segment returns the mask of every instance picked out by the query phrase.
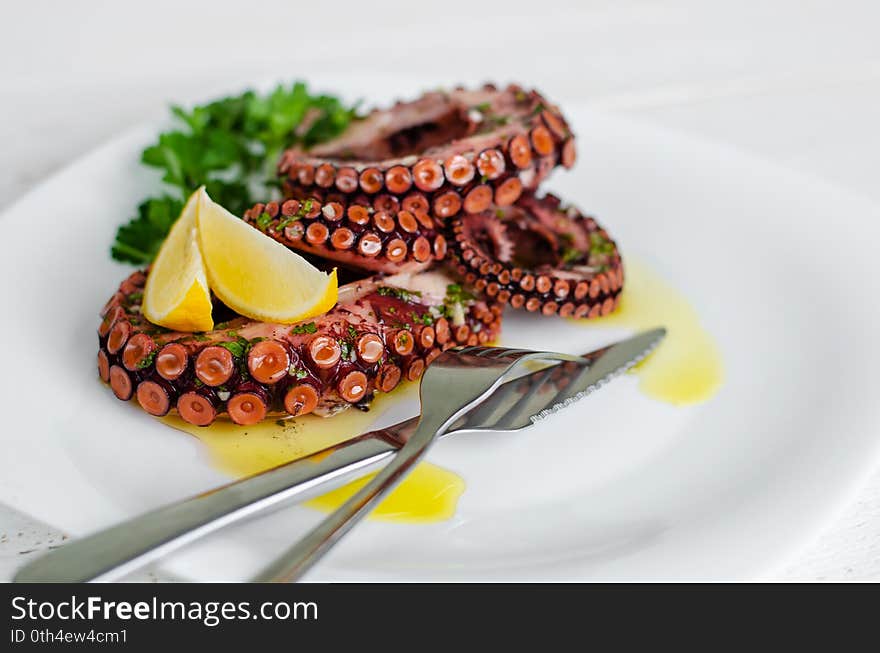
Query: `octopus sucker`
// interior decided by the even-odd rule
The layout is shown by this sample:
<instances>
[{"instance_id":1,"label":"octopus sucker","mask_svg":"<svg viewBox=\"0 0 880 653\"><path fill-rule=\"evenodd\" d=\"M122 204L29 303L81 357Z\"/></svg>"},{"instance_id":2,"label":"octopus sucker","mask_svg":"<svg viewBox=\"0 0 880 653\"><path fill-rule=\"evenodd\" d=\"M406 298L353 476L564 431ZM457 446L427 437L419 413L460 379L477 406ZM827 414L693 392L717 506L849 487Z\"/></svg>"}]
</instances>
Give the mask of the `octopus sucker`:
<instances>
[{"instance_id":1,"label":"octopus sucker","mask_svg":"<svg viewBox=\"0 0 880 653\"><path fill-rule=\"evenodd\" d=\"M559 199L549 194L539 198L528 192L510 206L498 207L475 214L462 214L453 219L450 225L449 251L454 270L466 283L496 302L505 302L533 313L591 318L608 314L616 308L623 285L623 269L620 254L614 241L596 221L572 207L564 208Z\"/></svg>"},{"instance_id":2,"label":"octopus sucker","mask_svg":"<svg viewBox=\"0 0 880 653\"><path fill-rule=\"evenodd\" d=\"M174 389L167 383L157 379L155 380L144 380L139 383L137 387L136 396L138 402L145 411L154 416L163 416L168 413L171 407L174 394Z\"/></svg>"},{"instance_id":3,"label":"octopus sucker","mask_svg":"<svg viewBox=\"0 0 880 653\"><path fill-rule=\"evenodd\" d=\"M273 211L268 204L259 203L246 210L242 219L279 242L291 248L325 260L331 260L358 270L390 273L424 271L436 260L445 258L447 249L444 225L430 213L427 199L421 194L409 194L401 202L390 196L375 198L372 206L365 198L354 198L350 204L346 199L328 201L324 198L289 199ZM106 317L101 327L102 331L108 330Z\"/></svg>"},{"instance_id":4,"label":"octopus sucker","mask_svg":"<svg viewBox=\"0 0 880 653\"><path fill-rule=\"evenodd\" d=\"M333 414L350 405L366 406L376 392L391 392L403 379L418 380L428 363L439 355L438 343L454 344L449 335L449 319L454 314L462 316L463 323L457 327L455 343L464 343L472 332L484 333L488 342L500 333L502 305L487 299L447 297L447 289L455 280L437 271L365 278L340 286L338 304L326 314L290 326L257 321L238 316L216 326L216 330L202 334L173 331L150 324L142 315L140 304L146 277L141 271L130 275L111 299L104 316L113 315L108 325L103 319L99 328L98 374L120 400L135 399L148 414L159 416L175 411L187 422L204 427L225 413L234 423L249 425L275 415Z\"/></svg>"},{"instance_id":5,"label":"octopus sucker","mask_svg":"<svg viewBox=\"0 0 880 653\"><path fill-rule=\"evenodd\" d=\"M410 102L399 102L387 109L375 111L350 126L342 136L308 150L293 147L282 154L277 168L286 197L301 197L333 190L347 196L359 192L369 196L382 195L400 198L413 189L424 193L439 217L449 217L461 211L481 213L493 199L501 205L512 203L521 190L534 190L558 164L570 168L575 159L575 139L568 124L557 107L537 91L510 85L502 89L488 83L481 88L429 92Z\"/></svg>"}]
</instances>

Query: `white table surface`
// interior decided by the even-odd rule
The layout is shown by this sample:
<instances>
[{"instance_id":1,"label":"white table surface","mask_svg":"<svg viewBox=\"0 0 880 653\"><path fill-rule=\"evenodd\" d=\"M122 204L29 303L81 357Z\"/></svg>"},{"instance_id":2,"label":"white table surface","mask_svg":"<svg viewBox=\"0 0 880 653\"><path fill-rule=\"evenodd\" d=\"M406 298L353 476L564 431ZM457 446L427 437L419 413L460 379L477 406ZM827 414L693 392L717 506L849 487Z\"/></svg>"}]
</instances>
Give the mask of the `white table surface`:
<instances>
[{"instance_id":1,"label":"white table surface","mask_svg":"<svg viewBox=\"0 0 880 653\"><path fill-rule=\"evenodd\" d=\"M426 87L475 80L514 80L536 85L561 103L581 101L604 110L725 143L833 183L880 202L880 37L880 2L833 0L646 1L500 2L449 3L444 15L441 3L345 2L188 2L153 0L149 3L32 1L6 4L0 10L0 209L69 162L129 126L164 115L166 102L201 98L266 77L320 79L322 74L372 72L424 77ZM858 498L773 578L781 580L880 580L880 468ZM62 542L64 535L0 503L0 580L8 578L27 558ZM140 580L172 580L147 571L133 578Z\"/></svg>"}]
</instances>

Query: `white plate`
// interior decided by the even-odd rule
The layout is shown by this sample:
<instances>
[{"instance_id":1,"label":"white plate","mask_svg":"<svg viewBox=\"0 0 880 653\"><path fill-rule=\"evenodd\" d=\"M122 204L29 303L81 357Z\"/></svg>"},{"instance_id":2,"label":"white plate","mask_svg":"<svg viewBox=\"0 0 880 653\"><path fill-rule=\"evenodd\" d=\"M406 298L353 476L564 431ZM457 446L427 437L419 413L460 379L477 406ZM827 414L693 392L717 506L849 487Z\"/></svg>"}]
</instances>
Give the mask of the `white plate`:
<instances>
[{"instance_id":1,"label":"white plate","mask_svg":"<svg viewBox=\"0 0 880 653\"><path fill-rule=\"evenodd\" d=\"M533 430L516 436L448 439L431 451L430 460L462 474L468 485L453 521L429 525L364 523L311 574L313 580L436 580L741 579L765 575L805 542L855 493L877 459L879 418L873 375L878 366L878 283L873 264L880 216L876 207L818 181L792 174L730 150L568 106L580 139L580 162L574 172L555 174L549 187L599 216L628 254L637 253L690 298L723 350L727 382L712 402L695 408L676 409L640 396L633 378L625 378ZM0 243L2 338L7 373L1 379L3 406L0 499L77 536L224 481L199 443L119 401L95 380L96 313L129 269L109 260L112 232L155 183L137 162L140 149L156 132L154 126L131 132L92 153L30 193L3 216ZM168 560L167 568L192 579L243 579L317 517L309 508L291 508L216 536ZM505 341L583 351L621 334L576 328L562 322L512 314L505 323Z\"/></svg>"}]
</instances>

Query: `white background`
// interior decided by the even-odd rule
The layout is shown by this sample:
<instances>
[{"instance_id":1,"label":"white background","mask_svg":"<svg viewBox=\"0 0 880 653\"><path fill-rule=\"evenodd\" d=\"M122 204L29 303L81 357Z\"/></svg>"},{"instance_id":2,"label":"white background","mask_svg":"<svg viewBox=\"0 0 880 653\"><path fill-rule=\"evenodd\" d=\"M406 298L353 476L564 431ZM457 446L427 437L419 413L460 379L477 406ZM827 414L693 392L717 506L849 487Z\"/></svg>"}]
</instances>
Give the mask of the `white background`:
<instances>
[{"instance_id":1,"label":"white background","mask_svg":"<svg viewBox=\"0 0 880 653\"><path fill-rule=\"evenodd\" d=\"M425 88L460 81L515 80L534 85L559 102L588 102L592 107L723 142L880 202L880 137L880 3L849 1L740 0L736 2L665 1L497 2L293 2L44 2L31 0L26 3L4 2L0 15L0 210L64 165L129 126L163 116L168 101L198 100L260 80L306 78L317 84L337 73L423 76ZM880 580L880 471L855 502L776 577L788 580ZM28 556L60 542L63 535L0 505L0 579L6 579Z\"/></svg>"}]
</instances>

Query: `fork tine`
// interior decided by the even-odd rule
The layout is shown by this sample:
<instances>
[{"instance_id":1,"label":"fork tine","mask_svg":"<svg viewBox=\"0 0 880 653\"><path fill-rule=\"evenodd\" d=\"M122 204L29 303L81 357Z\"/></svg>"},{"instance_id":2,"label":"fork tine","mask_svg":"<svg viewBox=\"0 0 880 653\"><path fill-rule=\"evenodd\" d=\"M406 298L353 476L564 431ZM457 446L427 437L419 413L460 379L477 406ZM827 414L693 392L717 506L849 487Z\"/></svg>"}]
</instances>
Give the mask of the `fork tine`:
<instances>
[{"instance_id":1,"label":"fork tine","mask_svg":"<svg viewBox=\"0 0 880 653\"><path fill-rule=\"evenodd\" d=\"M468 346L452 349L451 353L500 359L507 357L517 357L529 354L540 353L535 350L494 346L476 345L478 346ZM547 352L547 358L551 360L568 360L573 357Z\"/></svg>"},{"instance_id":2,"label":"fork tine","mask_svg":"<svg viewBox=\"0 0 880 653\"><path fill-rule=\"evenodd\" d=\"M474 346L468 347L459 350L460 353L469 355L474 356L485 356L489 355L491 351L498 350L503 350L504 348L495 347L479 346Z\"/></svg>"},{"instance_id":3,"label":"fork tine","mask_svg":"<svg viewBox=\"0 0 880 653\"><path fill-rule=\"evenodd\" d=\"M506 411L491 428L499 430L508 430L524 415L529 416L535 413L530 403L535 397L545 391L548 387L552 387L552 374L555 368L547 368L534 377L526 377L529 379L524 383L523 393L513 405L508 407Z\"/></svg>"},{"instance_id":4,"label":"fork tine","mask_svg":"<svg viewBox=\"0 0 880 653\"><path fill-rule=\"evenodd\" d=\"M512 420L510 414L514 412L518 414L523 410L522 405L541 390L550 378L555 366L552 366L538 372L533 372L524 385L523 378L507 381L506 384L518 384L509 386L521 389L519 397L512 392L493 395L474 408L466 416L463 423L456 427L460 429L468 429L474 424L482 424L481 428L504 429ZM500 402L499 397L504 397L506 401ZM509 401L512 396L513 401Z\"/></svg>"},{"instance_id":5,"label":"fork tine","mask_svg":"<svg viewBox=\"0 0 880 653\"><path fill-rule=\"evenodd\" d=\"M457 353L462 355L491 358L503 358L509 352L514 350L500 347L480 346L471 346L452 350L453 353Z\"/></svg>"},{"instance_id":6,"label":"fork tine","mask_svg":"<svg viewBox=\"0 0 880 653\"><path fill-rule=\"evenodd\" d=\"M479 355L478 351L479 352L486 348L482 346L468 346L460 348L454 348L448 351L449 354L474 355Z\"/></svg>"},{"instance_id":7,"label":"fork tine","mask_svg":"<svg viewBox=\"0 0 880 653\"><path fill-rule=\"evenodd\" d=\"M525 354L532 353L531 350L497 347L480 347L481 351L472 355L475 355L499 359L507 357L513 357L520 356Z\"/></svg>"}]
</instances>

